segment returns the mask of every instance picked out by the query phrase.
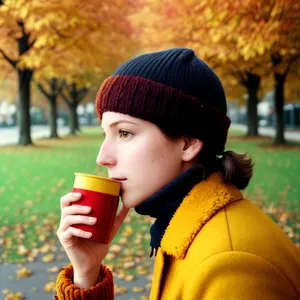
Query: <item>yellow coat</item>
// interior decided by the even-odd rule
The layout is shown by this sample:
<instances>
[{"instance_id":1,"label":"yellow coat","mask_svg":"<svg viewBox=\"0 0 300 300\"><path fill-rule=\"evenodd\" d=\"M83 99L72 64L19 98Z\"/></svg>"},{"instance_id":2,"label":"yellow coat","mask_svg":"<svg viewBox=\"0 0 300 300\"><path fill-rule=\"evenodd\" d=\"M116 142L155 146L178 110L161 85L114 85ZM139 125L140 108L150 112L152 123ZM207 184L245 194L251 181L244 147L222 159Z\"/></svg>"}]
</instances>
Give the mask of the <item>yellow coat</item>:
<instances>
[{"instance_id":1,"label":"yellow coat","mask_svg":"<svg viewBox=\"0 0 300 300\"><path fill-rule=\"evenodd\" d=\"M221 183L221 177L220 173L214 173L207 179L196 185L185 198L175 213L168 226L162 240L156 256L150 300L293 300L300 299L300 252L279 227L253 203L243 198L239 190L232 185ZM81 299L110 300L114 298L112 271L101 265L100 275L101 281L93 288L80 290L72 281L73 269L70 265L61 271L57 279L57 295L53 298L61 300Z\"/></svg>"},{"instance_id":2,"label":"yellow coat","mask_svg":"<svg viewBox=\"0 0 300 300\"><path fill-rule=\"evenodd\" d=\"M214 173L206 180L196 185L185 198L173 217L167 228L156 257L150 300L217 300L221 299L236 300L269 300L293 300L300 299L300 252L281 229L253 203L243 198L239 190L232 185L221 183L221 177L219 173Z\"/></svg>"}]
</instances>

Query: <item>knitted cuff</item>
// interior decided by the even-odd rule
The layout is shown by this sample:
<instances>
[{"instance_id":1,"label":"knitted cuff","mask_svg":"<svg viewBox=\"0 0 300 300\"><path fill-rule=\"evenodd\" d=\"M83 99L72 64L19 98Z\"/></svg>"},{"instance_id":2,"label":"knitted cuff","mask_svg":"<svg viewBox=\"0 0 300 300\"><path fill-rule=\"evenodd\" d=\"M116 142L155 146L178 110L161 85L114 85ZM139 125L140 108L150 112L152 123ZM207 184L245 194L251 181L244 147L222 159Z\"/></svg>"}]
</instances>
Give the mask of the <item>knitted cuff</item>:
<instances>
[{"instance_id":1,"label":"knitted cuff","mask_svg":"<svg viewBox=\"0 0 300 300\"><path fill-rule=\"evenodd\" d=\"M57 278L56 284L57 290L57 299L62 300L94 300L98 299L105 300L114 300L114 288L113 277L111 272L108 268L103 265L101 265L99 276L102 280L96 284L97 285L88 289L81 289L76 286L72 281L73 277L73 268L71 264L61 270Z\"/></svg>"}]
</instances>

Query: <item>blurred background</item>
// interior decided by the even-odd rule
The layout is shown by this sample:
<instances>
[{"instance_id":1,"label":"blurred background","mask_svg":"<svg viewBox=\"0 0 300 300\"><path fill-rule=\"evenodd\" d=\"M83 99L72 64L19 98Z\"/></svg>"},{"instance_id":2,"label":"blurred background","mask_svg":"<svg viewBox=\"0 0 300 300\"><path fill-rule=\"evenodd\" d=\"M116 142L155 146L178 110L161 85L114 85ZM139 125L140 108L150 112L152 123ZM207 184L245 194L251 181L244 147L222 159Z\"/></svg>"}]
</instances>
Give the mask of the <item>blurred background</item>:
<instances>
[{"instance_id":1,"label":"blurred background","mask_svg":"<svg viewBox=\"0 0 300 300\"><path fill-rule=\"evenodd\" d=\"M244 194L259 205L287 234L300 249L300 30L300 2L295 0L246 0L100 0L47 0L0 0L0 201L0 291L5 299L49 299L49 293L55 294L55 275L68 261L56 238L56 232L59 221L59 198L70 191L77 171L105 175L105 171L96 165L95 158L103 140L93 101L101 82L119 65L130 58L151 51L157 51L172 47L190 47L217 72L224 86L228 102L228 114L232 121L227 148L241 153L248 152L255 162L255 174ZM152 261L149 257L149 225L154 221L131 213L115 240L106 262L114 272L116 299L148 299L151 277Z\"/></svg>"}]
</instances>

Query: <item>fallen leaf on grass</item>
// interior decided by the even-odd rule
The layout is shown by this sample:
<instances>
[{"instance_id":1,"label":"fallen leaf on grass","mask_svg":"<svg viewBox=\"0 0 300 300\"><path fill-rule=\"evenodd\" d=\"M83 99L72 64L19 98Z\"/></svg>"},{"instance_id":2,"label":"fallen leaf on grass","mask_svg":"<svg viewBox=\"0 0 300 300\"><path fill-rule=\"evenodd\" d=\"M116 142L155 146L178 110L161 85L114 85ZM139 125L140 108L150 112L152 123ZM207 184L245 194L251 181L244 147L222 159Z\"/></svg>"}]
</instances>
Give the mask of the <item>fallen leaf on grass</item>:
<instances>
[{"instance_id":1,"label":"fallen leaf on grass","mask_svg":"<svg viewBox=\"0 0 300 300\"><path fill-rule=\"evenodd\" d=\"M136 253L137 256L144 256L145 255L145 251L143 250L138 250Z\"/></svg>"},{"instance_id":2,"label":"fallen leaf on grass","mask_svg":"<svg viewBox=\"0 0 300 300\"><path fill-rule=\"evenodd\" d=\"M57 182L57 187L61 187L65 182L65 180L66 179L62 178Z\"/></svg>"},{"instance_id":3,"label":"fallen leaf on grass","mask_svg":"<svg viewBox=\"0 0 300 300\"><path fill-rule=\"evenodd\" d=\"M140 293L145 291L145 288L143 287L134 286L132 289L132 292L136 293Z\"/></svg>"},{"instance_id":4,"label":"fallen leaf on grass","mask_svg":"<svg viewBox=\"0 0 300 300\"><path fill-rule=\"evenodd\" d=\"M24 231L24 229L22 225L20 224L16 224L15 227L15 231L18 233L23 233Z\"/></svg>"},{"instance_id":5,"label":"fallen leaf on grass","mask_svg":"<svg viewBox=\"0 0 300 300\"><path fill-rule=\"evenodd\" d=\"M54 261L55 260L55 256L53 254L50 254L46 255L42 257L42 261L47 263L50 262Z\"/></svg>"},{"instance_id":6,"label":"fallen leaf on grass","mask_svg":"<svg viewBox=\"0 0 300 300\"><path fill-rule=\"evenodd\" d=\"M113 272L114 270L114 265L112 264L105 264L105 265L109 270Z\"/></svg>"},{"instance_id":7,"label":"fallen leaf on grass","mask_svg":"<svg viewBox=\"0 0 300 300\"><path fill-rule=\"evenodd\" d=\"M124 279L125 275L126 276L124 272L121 271L115 275L120 279Z\"/></svg>"},{"instance_id":8,"label":"fallen leaf on grass","mask_svg":"<svg viewBox=\"0 0 300 300\"><path fill-rule=\"evenodd\" d=\"M121 246L117 245L118 244L113 244L110 248L110 250L111 252L116 254L120 253L122 249Z\"/></svg>"},{"instance_id":9,"label":"fallen leaf on grass","mask_svg":"<svg viewBox=\"0 0 300 300\"><path fill-rule=\"evenodd\" d=\"M26 256L28 255L29 251L24 245L19 245L18 250L18 254L22 256Z\"/></svg>"},{"instance_id":10,"label":"fallen leaf on grass","mask_svg":"<svg viewBox=\"0 0 300 300\"><path fill-rule=\"evenodd\" d=\"M41 253L54 252L55 252L57 248L54 246L50 244L46 244L39 249L39 250Z\"/></svg>"},{"instance_id":11,"label":"fallen leaf on grass","mask_svg":"<svg viewBox=\"0 0 300 300\"><path fill-rule=\"evenodd\" d=\"M46 283L43 289L45 292L50 292L48 293L52 292L56 292L56 283L53 281Z\"/></svg>"},{"instance_id":12,"label":"fallen leaf on grass","mask_svg":"<svg viewBox=\"0 0 300 300\"><path fill-rule=\"evenodd\" d=\"M59 271L61 269L59 267L55 266L52 267L47 269L48 272L55 273Z\"/></svg>"},{"instance_id":13,"label":"fallen leaf on grass","mask_svg":"<svg viewBox=\"0 0 300 300\"><path fill-rule=\"evenodd\" d=\"M133 275L126 275L124 278L125 281L130 281L128 282L135 280L135 276Z\"/></svg>"},{"instance_id":14,"label":"fallen leaf on grass","mask_svg":"<svg viewBox=\"0 0 300 300\"><path fill-rule=\"evenodd\" d=\"M129 216L128 215L124 221L124 223L130 224L132 221L131 217Z\"/></svg>"},{"instance_id":15,"label":"fallen leaf on grass","mask_svg":"<svg viewBox=\"0 0 300 300\"><path fill-rule=\"evenodd\" d=\"M40 237L38 238L40 242L45 242L47 238L47 236L45 235L40 235L42 236L38 236Z\"/></svg>"},{"instance_id":16,"label":"fallen leaf on grass","mask_svg":"<svg viewBox=\"0 0 300 300\"><path fill-rule=\"evenodd\" d=\"M105 258L108 260L111 260L115 258L117 256L113 253L108 253Z\"/></svg>"},{"instance_id":17,"label":"fallen leaf on grass","mask_svg":"<svg viewBox=\"0 0 300 300\"><path fill-rule=\"evenodd\" d=\"M142 266L138 266L137 269L138 274L142 275L146 275L150 274L150 270Z\"/></svg>"},{"instance_id":18,"label":"fallen leaf on grass","mask_svg":"<svg viewBox=\"0 0 300 300\"><path fill-rule=\"evenodd\" d=\"M2 289L2 293L6 296L4 296L4 300L23 300L24 298L22 294L23 293L18 292L14 294L13 292L7 289L3 290Z\"/></svg>"},{"instance_id":19,"label":"fallen leaf on grass","mask_svg":"<svg viewBox=\"0 0 300 300\"><path fill-rule=\"evenodd\" d=\"M131 268L135 266L135 262L134 261L130 261L128 262L124 262L123 267L126 269Z\"/></svg>"},{"instance_id":20,"label":"fallen leaf on grass","mask_svg":"<svg viewBox=\"0 0 300 300\"><path fill-rule=\"evenodd\" d=\"M22 278L22 277L24 278L28 277L32 274L32 270L25 267L21 269L16 271L17 277L18 278Z\"/></svg>"},{"instance_id":21,"label":"fallen leaf on grass","mask_svg":"<svg viewBox=\"0 0 300 300\"><path fill-rule=\"evenodd\" d=\"M133 229L132 228L127 226L128 227L125 227L123 232L122 233L123 236L126 237L131 236L133 233Z\"/></svg>"},{"instance_id":22,"label":"fallen leaf on grass","mask_svg":"<svg viewBox=\"0 0 300 300\"><path fill-rule=\"evenodd\" d=\"M124 245L128 243L128 239L125 237L121 237L118 243L120 245Z\"/></svg>"},{"instance_id":23,"label":"fallen leaf on grass","mask_svg":"<svg viewBox=\"0 0 300 300\"><path fill-rule=\"evenodd\" d=\"M128 289L126 287L122 286L115 285L114 289L115 293L115 295L122 295L128 293Z\"/></svg>"}]
</instances>

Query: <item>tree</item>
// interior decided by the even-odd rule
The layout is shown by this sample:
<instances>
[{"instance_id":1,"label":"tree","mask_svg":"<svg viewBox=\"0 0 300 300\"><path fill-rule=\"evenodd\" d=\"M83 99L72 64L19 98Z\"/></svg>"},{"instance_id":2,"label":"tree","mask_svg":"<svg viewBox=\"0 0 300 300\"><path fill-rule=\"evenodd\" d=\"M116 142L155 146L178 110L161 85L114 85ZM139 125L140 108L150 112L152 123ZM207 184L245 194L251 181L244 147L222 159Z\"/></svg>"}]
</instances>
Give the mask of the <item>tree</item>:
<instances>
[{"instance_id":1,"label":"tree","mask_svg":"<svg viewBox=\"0 0 300 300\"><path fill-rule=\"evenodd\" d=\"M178 45L192 48L202 57L209 62L212 62L220 67L229 69L233 66L232 72L236 73L247 88L249 93L248 101L250 109L249 114L250 120L253 115L255 124L255 109L257 101L256 96L259 84L259 78L269 71L274 73L276 94L275 98L277 119L277 133L274 143L283 143L283 85L289 69L299 55L299 26L300 6L297 0L274 0L267 2L260 0L238 1L204 0L200 2L191 0L174 1L168 0L151 0L145 10L151 10L149 19L144 18L142 13L137 16L138 23L145 25L142 40L147 48L152 45ZM154 33L154 39L149 41L149 33ZM254 125L251 130L255 134L256 130Z\"/></svg>"},{"instance_id":2,"label":"tree","mask_svg":"<svg viewBox=\"0 0 300 300\"><path fill-rule=\"evenodd\" d=\"M32 143L30 136L30 89L31 81L35 72L47 64L44 55L52 52L57 55L68 51L76 46L77 50L81 48L82 56L86 55L86 59L95 63L95 57L88 57L90 51L85 51L90 48L92 53L98 50L98 58L102 53L99 41L104 42L106 46L102 60L110 55L116 59L115 52L119 51L118 58L128 54L126 45L130 43L130 33L131 27L126 17L135 7L134 2L123 0L118 1L108 0L103 1L89 0L84 2L77 0L60 1L50 0L46 2L41 0L5 0L0 3L0 40L1 44L0 51L3 58L17 71L19 84L19 127L20 135L19 144L26 145ZM66 58L68 62L78 58L70 56ZM90 36L96 36L98 40L93 40ZM125 42L123 48L120 42ZM116 41L118 46L114 47ZM110 54L106 49L110 49Z\"/></svg>"},{"instance_id":3,"label":"tree","mask_svg":"<svg viewBox=\"0 0 300 300\"><path fill-rule=\"evenodd\" d=\"M45 2L37 1L29 1L21 0L17 1L7 0L0 3L0 37L1 45L0 52L4 60L6 60L16 72L18 76L18 113L19 135L19 144L24 145L32 144L30 133L30 100L31 82L38 59L38 56L33 60L26 59L28 54L32 51L36 50L42 44L46 46L42 41L46 39L48 43L47 46L53 46L59 37L56 31L56 27L59 23L63 25L65 30L75 26L70 22L75 20L69 20L67 14L65 14L66 8L62 6L58 7L58 3L54 0Z\"/></svg>"},{"instance_id":4,"label":"tree","mask_svg":"<svg viewBox=\"0 0 300 300\"><path fill-rule=\"evenodd\" d=\"M237 9L237 16L240 16L243 22L239 22L240 34L242 36L240 44L241 49L244 53L248 53L246 57L252 57L258 54L265 54L271 64L274 81L274 88L275 92L274 103L276 115L276 133L273 142L275 144L285 144L284 133L284 116L283 112L284 98L284 88L287 76L292 66L300 58L300 6L298 1L290 0L274 0L267 3L263 1L251 1L247 3L243 2L239 3ZM252 28L256 27L258 29L249 32L249 24L252 24Z\"/></svg>"},{"instance_id":5,"label":"tree","mask_svg":"<svg viewBox=\"0 0 300 300\"><path fill-rule=\"evenodd\" d=\"M57 131L57 122L56 124L57 116L57 98L61 93L64 86L64 82L61 80L56 79L58 78L51 78L48 82L49 87L49 91L48 92L44 84L40 83L38 83L38 87L41 93L45 96L48 101L49 105L49 113L50 133L50 138L57 138L59 137Z\"/></svg>"},{"instance_id":6,"label":"tree","mask_svg":"<svg viewBox=\"0 0 300 300\"><path fill-rule=\"evenodd\" d=\"M63 99L69 108L71 113L70 124L70 132L73 136L77 133L75 132L80 130L78 120L77 111L78 105L82 102L88 93L89 89L86 87L77 87L77 83L71 83L73 84L67 86L66 88L67 94L63 93L62 94Z\"/></svg>"},{"instance_id":7,"label":"tree","mask_svg":"<svg viewBox=\"0 0 300 300\"><path fill-rule=\"evenodd\" d=\"M148 15L150 10L150 17L146 18L141 14L137 16L137 22L145 29L142 33L142 39L143 43L148 50L149 47L176 46L188 47L195 50L197 54L212 66L216 70L218 74L226 74L225 78L229 75L230 77L234 76L239 83L246 88L248 95L247 99L248 115L248 136L254 136L258 135L258 121L257 112L258 94L261 78L265 70L258 65L262 63L262 58L259 56L251 60L245 59L232 36L237 30L235 24L235 20L227 17L229 15L228 8L220 1L190 1L169 1L171 0L157 1L150 1L149 7L145 9ZM227 81L223 81L226 91L228 88ZM151 31L154 38L150 39L148 38ZM229 26L222 26L226 24Z\"/></svg>"}]
</instances>

